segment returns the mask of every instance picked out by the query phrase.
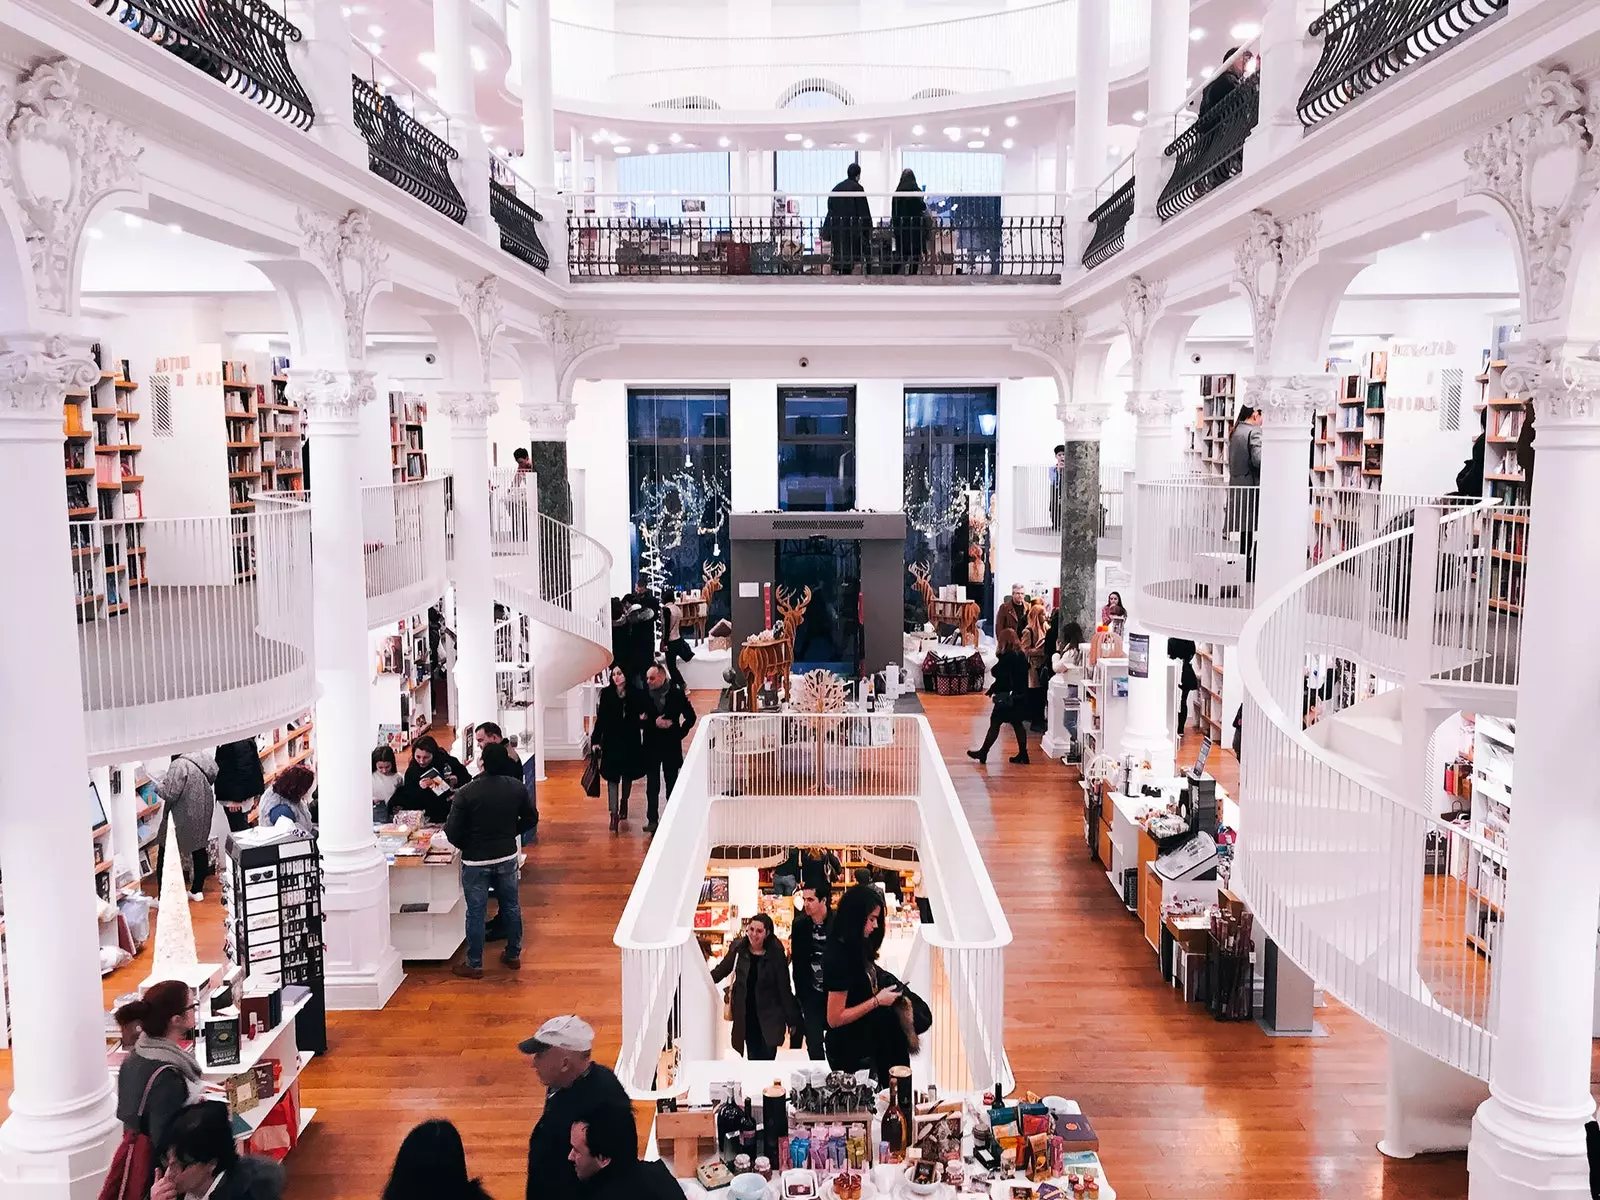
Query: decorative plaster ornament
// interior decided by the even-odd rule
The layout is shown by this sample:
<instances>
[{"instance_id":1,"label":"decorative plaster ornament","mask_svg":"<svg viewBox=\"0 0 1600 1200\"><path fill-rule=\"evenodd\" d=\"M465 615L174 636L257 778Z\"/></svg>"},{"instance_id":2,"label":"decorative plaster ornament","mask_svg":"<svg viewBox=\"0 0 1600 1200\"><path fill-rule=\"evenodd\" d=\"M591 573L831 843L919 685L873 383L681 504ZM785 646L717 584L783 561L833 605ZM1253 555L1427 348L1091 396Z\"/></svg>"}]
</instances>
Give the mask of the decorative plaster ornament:
<instances>
[{"instance_id":1,"label":"decorative plaster ornament","mask_svg":"<svg viewBox=\"0 0 1600 1200\"><path fill-rule=\"evenodd\" d=\"M1134 275L1127 281L1122 308L1130 342L1131 376L1137 386L1143 379L1143 362L1149 331L1164 309L1164 299L1167 285L1165 279L1148 283L1140 276Z\"/></svg>"},{"instance_id":2,"label":"decorative plaster ornament","mask_svg":"<svg viewBox=\"0 0 1600 1200\"><path fill-rule=\"evenodd\" d=\"M1096 438L1110 411L1110 405L1106 403L1069 403L1057 405L1057 415L1063 425L1069 440L1084 440Z\"/></svg>"},{"instance_id":3,"label":"decorative plaster ornament","mask_svg":"<svg viewBox=\"0 0 1600 1200\"><path fill-rule=\"evenodd\" d=\"M1268 365L1280 307L1290 281L1298 269L1314 253L1321 215L1312 211L1282 223L1263 209L1251 213L1249 229L1235 251L1236 279L1245 292L1251 306L1253 322L1255 359L1258 366Z\"/></svg>"},{"instance_id":4,"label":"decorative plaster ornament","mask_svg":"<svg viewBox=\"0 0 1600 1200\"><path fill-rule=\"evenodd\" d=\"M100 378L100 369L83 348L63 336L33 338L16 337L0 341L0 416L33 417L59 415L65 391L85 391Z\"/></svg>"},{"instance_id":5,"label":"decorative plaster ornament","mask_svg":"<svg viewBox=\"0 0 1600 1200\"><path fill-rule=\"evenodd\" d=\"M286 395L289 401L303 408L310 422L351 421L357 419L362 408L376 399L374 373L369 370L341 371L290 367Z\"/></svg>"},{"instance_id":6,"label":"decorative plaster ornament","mask_svg":"<svg viewBox=\"0 0 1600 1200\"><path fill-rule=\"evenodd\" d=\"M1082 319L1068 309L1044 318L1011 322L1009 331L1018 346L1042 353L1057 361L1065 360L1081 340L1083 330Z\"/></svg>"},{"instance_id":7,"label":"decorative plaster ornament","mask_svg":"<svg viewBox=\"0 0 1600 1200\"><path fill-rule=\"evenodd\" d=\"M1131 391L1126 394L1125 410L1135 417L1141 425L1170 423L1171 419L1181 410L1183 398L1180 390L1150 390L1146 391Z\"/></svg>"},{"instance_id":8,"label":"decorative plaster ornament","mask_svg":"<svg viewBox=\"0 0 1600 1200\"><path fill-rule=\"evenodd\" d=\"M1264 426L1290 428L1303 431L1310 437L1313 416L1333 405L1338 392L1339 378L1331 375L1249 376L1245 380L1244 402L1261 412Z\"/></svg>"},{"instance_id":9,"label":"decorative plaster ornament","mask_svg":"<svg viewBox=\"0 0 1600 1200\"><path fill-rule=\"evenodd\" d=\"M182 865L185 856L179 850L175 821L169 819L162 861L162 876L160 882L160 898L151 976L156 979L181 976L183 968L198 964L198 957Z\"/></svg>"},{"instance_id":10,"label":"decorative plaster ornament","mask_svg":"<svg viewBox=\"0 0 1600 1200\"><path fill-rule=\"evenodd\" d=\"M486 429L488 419L498 411L498 398L494 392L486 390L478 391L469 390L465 391L442 391L437 394L441 410L449 417L453 424L465 428Z\"/></svg>"},{"instance_id":11,"label":"decorative plaster ornament","mask_svg":"<svg viewBox=\"0 0 1600 1200\"><path fill-rule=\"evenodd\" d=\"M1600 112L1583 84L1564 67L1538 68L1528 74L1527 109L1488 129L1464 152L1469 171L1468 192L1492 195L1508 210L1519 241L1528 294L1527 324L1561 316L1566 298L1574 235L1600 183L1600 150L1595 145L1600 128Z\"/></svg>"},{"instance_id":12,"label":"decorative plaster ornament","mask_svg":"<svg viewBox=\"0 0 1600 1200\"><path fill-rule=\"evenodd\" d=\"M386 279L388 252L372 233L368 216L358 209L352 209L339 219L315 210L299 210L297 219L304 238L304 248L342 298L345 322L346 350L351 360L360 361L365 353L365 322L367 307L374 292Z\"/></svg>"},{"instance_id":13,"label":"decorative plaster ornament","mask_svg":"<svg viewBox=\"0 0 1600 1200\"><path fill-rule=\"evenodd\" d=\"M843 680L835 674L823 669L815 669L801 676L798 683L794 685L790 708L796 711L810 713L832 713L844 711L846 704L846 690Z\"/></svg>"},{"instance_id":14,"label":"decorative plaster ornament","mask_svg":"<svg viewBox=\"0 0 1600 1200\"><path fill-rule=\"evenodd\" d=\"M519 412L529 427L531 439L535 441L566 441L568 427L576 414L575 405L569 401L552 400L547 402L525 399L519 405Z\"/></svg>"},{"instance_id":15,"label":"decorative plaster ornament","mask_svg":"<svg viewBox=\"0 0 1600 1200\"><path fill-rule=\"evenodd\" d=\"M570 400L572 383L571 372L580 357L613 341L617 328L616 322L594 318L574 316L565 310L558 309L540 317L540 327L546 341L552 348L559 401L564 403Z\"/></svg>"},{"instance_id":16,"label":"decorative plaster ornament","mask_svg":"<svg viewBox=\"0 0 1600 1200\"><path fill-rule=\"evenodd\" d=\"M475 284L458 280L457 289L460 312L472 327L480 355L481 380L486 386L492 378L492 358L495 338L504 328L503 306L498 294L498 279L493 276L487 276Z\"/></svg>"},{"instance_id":17,"label":"decorative plaster ornament","mask_svg":"<svg viewBox=\"0 0 1600 1200\"><path fill-rule=\"evenodd\" d=\"M28 249L39 306L43 311L74 316L77 251L87 219L97 203L112 192L138 192L142 186L137 162L142 152L133 133L121 123L103 115L82 100L77 82L79 64L66 59L45 61L0 90L0 121L6 142L0 150L0 185L15 203Z\"/></svg>"},{"instance_id":18,"label":"decorative plaster ornament","mask_svg":"<svg viewBox=\"0 0 1600 1200\"><path fill-rule=\"evenodd\" d=\"M1530 340L1513 343L1507 348L1507 365L1501 377L1508 394L1526 396L1533 404L1536 419L1541 425L1600 421L1600 357L1595 356L1600 347L1577 347L1557 341Z\"/></svg>"}]
</instances>

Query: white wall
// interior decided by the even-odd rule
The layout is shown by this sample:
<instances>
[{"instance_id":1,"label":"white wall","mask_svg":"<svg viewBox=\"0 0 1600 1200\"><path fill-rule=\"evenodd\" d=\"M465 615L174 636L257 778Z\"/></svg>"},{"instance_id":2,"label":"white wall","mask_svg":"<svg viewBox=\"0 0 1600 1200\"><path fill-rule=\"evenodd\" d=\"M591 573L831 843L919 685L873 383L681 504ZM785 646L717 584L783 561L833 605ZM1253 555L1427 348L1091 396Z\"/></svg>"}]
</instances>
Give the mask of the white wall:
<instances>
[{"instance_id":1,"label":"white wall","mask_svg":"<svg viewBox=\"0 0 1600 1200\"><path fill-rule=\"evenodd\" d=\"M778 505L777 440L777 382L769 380L734 380L729 384L730 396L731 485L730 496L733 512L776 510Z\"/></svg>"},{"instance_id":2,"label":"white wall","mask_svg":"<svg viewBox=\"0 0 1600 1200\"><path fill-rule=\"evenodd\" d=\"M1036 377L1001 382L998 389L996 444L996 492L993 506L991 555L997 595L1008 590L1013 583L1053 582L1059 578L1059 547L1052 554L1020 550L1015 546L1015 506L1014 467L1053 463L1053 447L1062 441L1062 429L1056 414L1057 391L1054 379Z\"/></svg>"},{"instance_id":3,"label":"white wall","mask_svg":"<svg viewBox=\"0 0 1600 1200\"><path fill-rule=\"evenodd\" d=\"M568 449L569 471L581 470L587 533L602 543L613 557L612 593L620 596L631 590L631 521L628 471L626 386L621 380L589 381L579 380L574 387L575 418L569 428Z\"/></svg>"},{"instance_id":4,"label":"white wall","mask_svg":"<svg viewBox=\"0 0 1600 1200\"><path fill-rule=\"evenodd\" d=\"M857 386L856 413L856 507L863 510L898 511L903 508L904 416L904 382L899 380L863 380Z\"/></svg>"}]
</instances>

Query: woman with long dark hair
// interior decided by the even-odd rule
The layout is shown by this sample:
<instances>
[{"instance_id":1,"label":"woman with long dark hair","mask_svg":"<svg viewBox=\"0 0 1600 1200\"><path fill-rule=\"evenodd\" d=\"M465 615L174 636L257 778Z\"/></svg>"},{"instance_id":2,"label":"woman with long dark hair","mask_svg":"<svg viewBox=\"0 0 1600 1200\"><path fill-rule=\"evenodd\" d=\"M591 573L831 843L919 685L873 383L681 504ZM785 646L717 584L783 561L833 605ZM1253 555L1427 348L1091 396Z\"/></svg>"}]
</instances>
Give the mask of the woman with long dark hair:
<instances>
[{"instance_id":1,"label":"woman with long dark hair","mask_svg":"<svg viewBox=\"0 0 1600 1200\"><path fill-rule=\"evenodd\" d=\"M310 810L310 793L315 781L314 772L300 763L285 769L276 776L263 796L259 807L261 824L268 827L282 817L287 817L302 833L315 833L316 829Z\"/></svg>"},{"instance_id":2,"label":"woman with long dark hair","mask_svg":"<svg viewBox=\"0 0 1600 1200\"><path fill-rule=\"evenodd\" d=\"M1029 762L1026 732L1023 717L1026 708L1029 671L1027 658L1022 652L1018 636L1014 629L1006 628L1000 631L997 643L999 653L992 669L992 682L988 692L992 700L991 717L985 738L979 749L967 751L967 755L981 764L986 764L986 757L997 738L1002 725L1010 723L1017 741L1017 753L1008 761L1026 766Z\"/></svg>"},{"instance_id":3,"label":"woman with long dark hair","mask_svg":"<svg viewBox=\"0 0 1600 1200\"><path fill-rule=\"evenodd\" d=\"M891 201L891 224L897 261L908 274L917 274L926 251L928 231L927 218L927 206L914 172L908 168L903 170L895 189L896 194Z\"/></svg>"},{"instance_id":4,"label":"woman with long dark hair","mask_svg":"<svg viewBox=\"0 0 1600 1200\"><path fill-rule=\"evenodd\" d=\"M490 1200L479 1179L468 1177L463 1141L456 1127L448 1120L434 1119L418 1125L406 1136L397 1154L391 1176L383 1192L382 1200Z\"/></svg>"},{"instance_id":5,"label":"woman with long dark hair","mask_svg":"<svg viewBox=\"0 0 1600 1200\"><path fill-rule=\"evenodd\" d=\"M734 941L712 974L713 981L719 983L731 973L734 977L729 996L732 1016L731 1046L750 1060L773 1060L787 1030L792 1032L791 1044L798 1045L801 1034L801 1015L791 987L788 962L770 915L761 912L749 918L742 936Z\"/></svg>"},{"instance_id":6,"label":"woman with long dark hair","mask_svg":"<svg viewBox=\"0 0 1600 1200\"><path fill-rule=\"evenodd\" d=\"M623 667L615 662L608 671L609 685L599 693L595 721L590 735L591 751L599 753L599 773L606 783L610 831L615 834L628 816L628 804L632 780L644 773L638 704Z\"/></svg>"},{"instance_id":7,"label":"woman with long dark hair","mask_svg":"<svg viewBox=\"0 0 1600 1200\"><path fill-rule=\"evenodd\" d=\"M904 994L897 986L879 987L877 960L884 936L885 900L876 886L854 885L845 891L835 911L830 938L823 957L823 988L826 996L827 1058L833 1069L851 1071L869 1067L881 1086L887 1084L889 1067L909 1063L909 1049L894 1007Z\"/></svg>"}]
</instances>

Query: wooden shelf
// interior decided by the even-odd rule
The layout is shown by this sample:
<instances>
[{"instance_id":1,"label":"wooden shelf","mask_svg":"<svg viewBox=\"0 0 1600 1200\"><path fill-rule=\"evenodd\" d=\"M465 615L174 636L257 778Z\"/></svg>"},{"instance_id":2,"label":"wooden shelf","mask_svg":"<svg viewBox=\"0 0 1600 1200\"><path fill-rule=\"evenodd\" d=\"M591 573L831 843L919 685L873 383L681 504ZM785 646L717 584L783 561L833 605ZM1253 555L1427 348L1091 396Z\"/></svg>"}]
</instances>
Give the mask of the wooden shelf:
<instances>
[{"instance_id":1,"label":"wooden shelf","mask_svg":"<svg viewBox=\"0 0 1600 1200\"><path fill-rule=\"evenodd\" d=\"M1487 480L1512 483L1521 483L1525 482L1525 476L1521 475L1497 474L1487 474L1483 477Z\"/></svg>"},{"instance_id":2,"label":"wooden shelf","mask_svg":"<svg viewBox=\"0 0 1600 1200\"><path fill-rule=\"evenodd\" d=\"M1527 559L1525 555L1516 554L1506 551L1496 549L1490 551L1491 557L1517 563L1526 563Z\"/></svg>"},{"instance_id":3,"label":"wooden shelf","mask_svg":"<svg viewBox=\"0 0 1600 1200\"><path fill-rule=\"evenodd\" d=\"M1524 401L1520 399L1505 397L1499 398L1487 398L1486 405L1493 407L1524 407Z\"/></svg>"},{"instance_id":4,"label":"wooden shelf","mask_svg":"<svg viewBox=\"0 0 1600 1200\"><path fill-rule=\"evenodd\" d=\"M259 442L254 441L236 442L231 441L225 444L228 449L259 449Z\"/></svg>"},{"instance_id":5,"label":"wooden shelf","mask_svg":"<svg viewBox=\"0 0 1600 1200\"><path fill-rule=\"evenodd\" d=\"M83 467L79 468L65 468L65 475L70 478L87 477L93 477L96 473L96 468L92 467Z\"/></svg>"},{"instance_id":6,"label":"wooden shelf","mask_svg":"<svg viewBox=\"0 0 1600 1200\"><path fill-rule=\"evenodd\" d=\"M122 379L116 379L113 386L120 391L131 391L138 389L138 383Z\"/></svg>"}]
</instances>

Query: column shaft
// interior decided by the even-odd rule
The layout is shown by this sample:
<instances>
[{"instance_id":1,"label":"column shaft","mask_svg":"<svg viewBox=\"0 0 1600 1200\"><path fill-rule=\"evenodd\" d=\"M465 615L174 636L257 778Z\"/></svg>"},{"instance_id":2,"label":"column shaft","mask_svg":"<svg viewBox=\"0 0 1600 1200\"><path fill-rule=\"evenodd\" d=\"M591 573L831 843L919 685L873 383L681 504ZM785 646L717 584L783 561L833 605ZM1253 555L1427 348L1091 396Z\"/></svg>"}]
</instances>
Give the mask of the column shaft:
<instances>
[{"instance_id":1,"label":"column shaft","mask_svg":"<svg viewBox=\"0 0 1600 1200\"><path fill-rule=\"evenodd\" d=\"M499 721L495 676L496 650L494 640L494 580L490 530L487 432L485 419L473 420L452 415L452 452L455 516L455 579L458 650L456 671L461 707L460 722Z\"/></svg>"},{"instance_id":2,"label":"column shaft","mask_svg":"<svg viewBox=\"0 0 1600 1200\"><path fill-rule=\"evenodd\" d=\"M1074 174L1076 197L1092 197L1092 190L1106 174L1106 132L1109 116L1109 0L1079 0L1076 9L1077 34L1075 83Z\"/></svg>"},{"instance_id":3,"label":"column shaft","mask_svg":"<svg viewBox=\"0 0 1600 1200\"><path fill-rule=\"evenodd\" d=\"M1310 499L1307 467L1311 435L1309 409L1303 422L1296 419L1301 413L1297 409L1289 419L1266 418L1263 428L1261 474L1256 510L1258 523L1255 543L1256 565L1254 580L1256 598L1265 597L1306 569Z\"/></svg>"},{"instance_id":4,"label":"column shaft","mask_svg":"<svg viewBox=\"0 0 1600 1200\"><path fill-rule=\"evenodd\" d=\"M553 188L555 141L552 87L550 0L521 0L523 141L525 177L538 189Z\"/></svg>"},{"instance_id":5,"label":"column shaft","mask_svg":"<svg viewBox=\"0 0 1600 1200\"><path fill-rule=\"evenodd\" d=\"M1104 519L1100 488L1100 428L1106 414L1104 405L1081 403L1061 406L1064 428L1065 463L1053 499L1058 506L1061 535L1059 608L1062 622L1077 621L1087 637L1095 627L1099 605L1096 589L1099 539Z\"/></svg>"},{"instance_id":6,"label":"column shaft","mask_svg":"<svg viewBox=\"0 0 1600 1200\"><path fill-rule=\"evenodd\" d=\"M1161 128L1184 100L1189 46L1189 0L1150 0L1150 58L1147 81L1146 120L1151 127Z\"/></svg>"}]
</instances>

